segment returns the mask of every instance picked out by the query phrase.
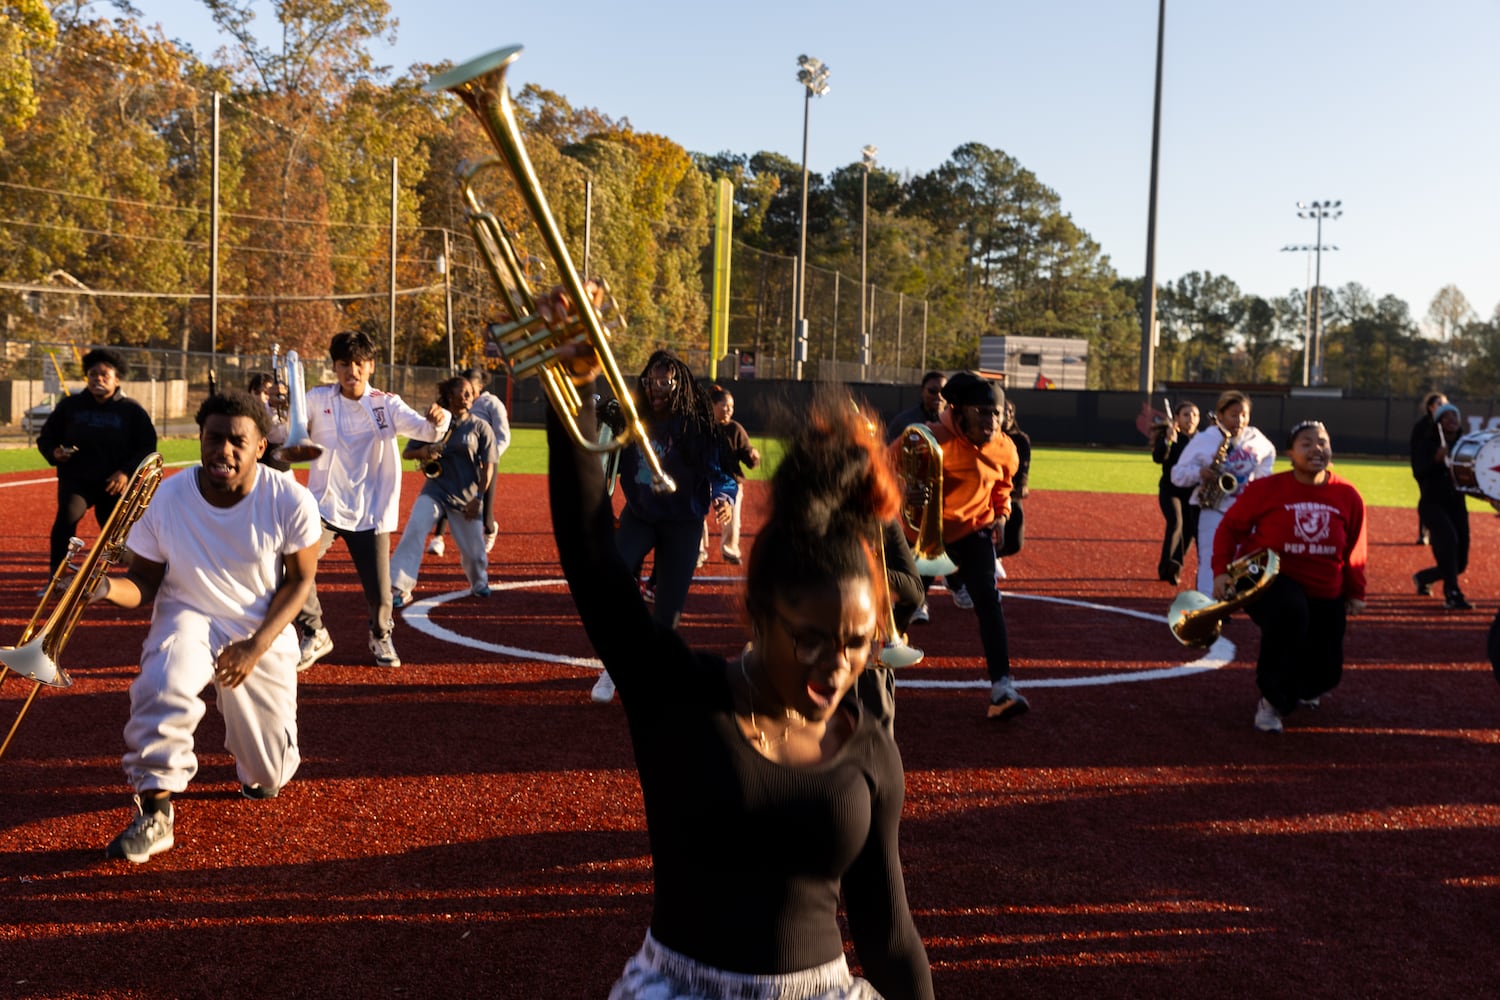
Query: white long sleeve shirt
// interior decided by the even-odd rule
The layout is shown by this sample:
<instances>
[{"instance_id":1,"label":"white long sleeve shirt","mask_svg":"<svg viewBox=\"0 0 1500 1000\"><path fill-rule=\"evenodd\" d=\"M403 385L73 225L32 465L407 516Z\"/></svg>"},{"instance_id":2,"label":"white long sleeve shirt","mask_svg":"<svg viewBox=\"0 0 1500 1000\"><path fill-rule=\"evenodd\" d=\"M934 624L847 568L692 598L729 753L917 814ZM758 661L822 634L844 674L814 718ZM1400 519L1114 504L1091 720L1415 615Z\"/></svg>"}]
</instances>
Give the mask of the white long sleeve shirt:
<instances>
[{"instance_id":1,"label":"white long sleeve shirt","mask_svg":"<svg viewBox=\"0 0 1500 1000\"><path fill-rule=\"evenodd\" d=\"M496 449L495 456L496 461L505 452L510 442L510 429L507 410L503 402L491 392L485 391L476 398L470 408L471 413L485 421L494 433Z\"/></svg>"},{"instance_id":2,"label":"white long sleeve shirt","mask_svg":"<svg viewBox=\"0 0 1500 1000\"><path fill-rule=\"evenodd\" d=\"M1276 451L1270 440L1256 428L1247 425L1240 433L1226 454L1224 469L1235 477L1239 488L1252 480L1272 475ZM1203 470L1211 465L1225 436L1216 424L1198 433L1189 441L1171 472L1171 482L1181 488L1194 487L1188 502L1199 506ZM1238 487L1235 492L1225 495L1214 509L1223 512L1232 506L1238 494Z\"/></svg>"},{"instance_id":3,"label":"white long sleeve shirt","mask_svg":"<svg viewBox=\"0 0 1500 1000\"><path fill-rule=\"evenodd\" d=\"M398 435L425 442L437 440L446 432L452 417L444 410L441 422L435 426L396 395L370 387L358 401L343 397L337 385L321 385L306 391L309 438L324 449L309 469L308 487L317 501L321 519L342 530L392 532L397 528L400 506L401 461Z\"/></svg>"}]
</instances>

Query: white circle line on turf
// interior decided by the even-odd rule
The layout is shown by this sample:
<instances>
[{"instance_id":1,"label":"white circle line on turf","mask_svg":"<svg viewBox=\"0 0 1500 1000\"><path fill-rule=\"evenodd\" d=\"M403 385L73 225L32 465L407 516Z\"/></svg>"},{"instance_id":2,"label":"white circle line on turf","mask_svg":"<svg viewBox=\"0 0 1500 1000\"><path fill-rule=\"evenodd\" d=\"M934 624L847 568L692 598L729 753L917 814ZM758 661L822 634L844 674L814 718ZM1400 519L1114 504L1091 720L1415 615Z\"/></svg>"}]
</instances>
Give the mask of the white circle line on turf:
<instances>
[{"instance_id":1,"label":"white circle line on turf","mask_svg":"<svg viewBox=\"0 0 1500 1000\"><path fill-rule=\"evenodd\" d=\"M432 621L428 612L445 603L470 596L469 590L461 590L419 599L402 609L403 620L416 629L434 638L467 648L526 660L602 669L602 661L592 657L576 657L493 643L455 632ZM1173 667L1122 671L1078 677L1016 680L1017 688L1059 688L1142 682L1178 678L1217 670L1233 661L1237 649L1231 641L1222 636L1197 660ZM1166 624L1166 617L1109 605L1066 598L1005 592L1007 598L1060 604ZM931 680L902 678L898 670L897 686L915 689L989 689L989 680ZM490 584L493 592L567 585L563 577ZM742 577L696 577L705 583L737 581Z\"/></svg>"}]
</instances>

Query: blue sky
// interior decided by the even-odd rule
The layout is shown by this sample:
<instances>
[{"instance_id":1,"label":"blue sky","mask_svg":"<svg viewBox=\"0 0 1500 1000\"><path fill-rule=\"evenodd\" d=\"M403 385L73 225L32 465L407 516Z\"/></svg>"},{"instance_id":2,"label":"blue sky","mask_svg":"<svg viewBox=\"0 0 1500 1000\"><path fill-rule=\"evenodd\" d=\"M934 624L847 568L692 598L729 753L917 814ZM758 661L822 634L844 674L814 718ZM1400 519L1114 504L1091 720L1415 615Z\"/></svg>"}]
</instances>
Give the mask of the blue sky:
<instances>
[{"instance_id":1,"label":"blue sky","mask_svg":"<svg viewBox=\"0 0 1500 1000\"><path fill-rule=\"evenodd\" d=\"M399 38L374 56L400 73L415 63L460 62L510 44L527 46L511 73L512 89L530 81L700 152L771 150L800 161L804 106L795 60L805 52L830 66L830 92L811 105L809 167L821 173L859 160L861 146L874 144L884 168L920 174L939 165L962 143L976 141L1011 154L1060 195L1064 209L1098 241L1122 275L1144 272L1157 4L1154 0L867 0L861 4L651 2L506 3L499 0L391 0ZM1198 269L1231 276L1244 291L1270 297L1306 287L1308 255L1280 248L1315 242L1314 223L1297 218L1296 201L1341 199L1344 215L1324 226L1323 280L1331 288L1356 280L1376 294L1401 296L1420 321L1439 288L1454 283L1485 319L1500 306L1500 64L1500 0L1437 0L1430 4L1377 0L1168 1L1157 254L1160 281ZM222 42L196 0L134 0L149 22L209 55ZM261 0L262 39L276 37L270 4Z\"/></svg>"}]
</instances>

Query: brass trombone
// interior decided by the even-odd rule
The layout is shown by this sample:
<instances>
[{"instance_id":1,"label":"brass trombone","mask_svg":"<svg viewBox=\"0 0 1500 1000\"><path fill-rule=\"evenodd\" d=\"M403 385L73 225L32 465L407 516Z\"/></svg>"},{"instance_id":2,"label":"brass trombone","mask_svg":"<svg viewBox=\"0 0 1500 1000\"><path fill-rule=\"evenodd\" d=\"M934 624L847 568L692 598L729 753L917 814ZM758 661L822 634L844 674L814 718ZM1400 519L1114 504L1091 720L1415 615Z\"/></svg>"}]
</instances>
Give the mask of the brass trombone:
<instances>
[{"instance_id":1,"label":"brass trombone","mask_svg":"<svg viewBox=\"0 0 1500 1000\"><path fill-rule=\"evenodd\" d=\"M903 501L901 516L908 530L918 536L911 546L919 572L925 577L945 576L957 570L957 564L946 554L942 532L942 449L932 432L923 424L915 423L906 427L901 434L899 471L909 487L920 484L926 487L924 500L920 503L910 500Z\"/></svg>"},{"instance_id":2,"label":"brass trombone","mask_svg":"<svg viewBox=\"0 0 1500 1000\"><path fill-rule=\"evenodd\" d=\"M58 584L71 568L71 559L85 544L76 538L71 540L69 553L55 571L38 606L15 647L0 649L0 685L11 671L34 682L0 747L0 758L8 748L25 715L43 685L59 688L71 687L72 680L57 662L93 593L111 566L121 562L126 556L125 541L130 529L144 512L160 482L163 471L162 455L153 452L137 467L94 544L77 569L44 625L41 616Z\"/></svg>"},{"instance_id":3,"label":"brass trombone","mask_svg":"<svg viewBox=\"0 0 1500 1000\"><path fill-rule=\"evenodd\" d=\"M578 448L599 455L635 442L651 472L653 491L661 495L677 489L652 448L630 390L609 347L609 329L624 330L623 316L602 282L595 283L603 293L601 305L576 271L524 146L505 82L505 72L523 49L514 45L478 58L434 78L425 86L429 92L450 91L474 113L500 155L460 167L467 219L484 262L510 315L510 322L489 326L488 333L517 377L534 371ZM510 173L559 275L574 312L562 317L544 315L539 309L521 259L497 218L483 207L474 189L474 181L485 169L502 166ZM586 437L578 426L577 415L584 404L567 363L557 355L562 346L586 342L595 352L607 382L625 414L625 431L606 442Z\"/></svg>"}]
</instances>

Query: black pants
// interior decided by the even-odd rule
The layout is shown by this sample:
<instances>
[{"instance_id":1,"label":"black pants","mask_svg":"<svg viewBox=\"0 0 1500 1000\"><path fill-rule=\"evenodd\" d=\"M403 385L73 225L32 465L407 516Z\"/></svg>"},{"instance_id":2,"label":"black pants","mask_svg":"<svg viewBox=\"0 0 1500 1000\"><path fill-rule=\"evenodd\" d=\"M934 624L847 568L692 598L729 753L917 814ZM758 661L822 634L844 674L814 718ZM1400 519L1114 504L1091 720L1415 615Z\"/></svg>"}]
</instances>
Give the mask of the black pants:
<instances>
[{"instance_id":1,"label":"black pants","mask_svg":"<svg viewBox=\"0 0 1500 1000\"><path fill-rule=\"evenodd\" d=\"M369 609L369 630L379 635L388 635L393 627L392 593L390 578L390 534L373 530L355 531L337 528L324 521L318 553L320 562L336 538L343 539L353 562ZM315 584L295 621L302 635L308 635L323 627L322 611Z\"/></svg>"},{"instance_id":2,"label":"black pants","mask_svg":"<svg viewBox=\"0 0 1500 1000\"><path fill-rule=\"evenodd\" d=\"M1163 541L1158 566L1159 579L1176 584L1180 578L1181 571L1189 546L1195 543L1198 532L1198 520L1200 508L1187 502L1187 495L1173 490L1159 489L1158 502L1165 524ZM1204 554L1200 552L1199 559L1205 559Z\"/></svg>"},{"instance_id":3,"label":"black pants","mask_svg":"<svg viewBox=\"0 0 1500 1000\"><path fill-rule=\"evenodd\" d=\"M1344 659L1343 645L1346 628L1346 607L1343 598L1323 599L1309 597L1300 583L1280 574L1266 589L1262 596L1246 608L1249 616L1261 630L1261 642L1256 671L1257 684L1263 697L1283 716L1296 709L1299 701L1317 698L1339 685Z\"/></svg>"},{"instance_id":4,"label":"black pants","mask_svg":"<svg viewBox=\"0 0 1500 1000\"><path fill-rule=\"evenodd\" d=\"M965 587L973 603L973 609L978 623L989 679L995 681L1010 675L1007 630L999 592L996 588L994 530L985 528L947 544L947 553L959 567L956 571L947 575L950 588L955 581ZM932 579L924 578L924 586L930 585ZM996 528L1003 531L1003 524L997 523Z\"/></svg>"},{"instance_id":5,"label":"black pants","mask_svg":"<svg viewBox=\"0 0 1500 1000\"><path fill-rule=\"evenodd\" d=\"M1469 556L1470 540L1467 506L1463 495L1453 497L1443 496L1420 499L1418 507L1420 520L1428 529L1431 549L1437 565L1419 571L1416 576L1421 583L1429 585L1441 580L1446 594L1461 593L1458 577L1466 571Z\"/></svg>"},{"instance_id":6,"label":"black pants","mask_svg":"<svg viewBox=\"0 0 1500 1000\"><path fill-rule=\"evenodd\" d=\"M924 601L923 584L911 550L899 525L892 523L884 531L883 549L887 580L892 604L892 616L897 633L905 633L913 615ZM856 681L856 694L861 704L879 722L889 735L894 736L895 688L895 671L882 665L877 660L869 663Z\"/></svg>"},{"instance_id":7,"label":"black pants","mask_svg":"<svg viewBox=\"0 0 1500 1000\"><path fill-rule=\"evenodd\" d=\"M627 505L621 513L616 537L617 547L624 563L638 574L648 553L654 552L655 599L652 617L660 623L676 629L686 602L696 567L702 530L702 520L649 522L639 518Z\"/></svg>"},{"instance_id":8,"label":"black pants","mask_svg":"<svg viewBox=\"0 0 1500 1000\"><path fill-rule=\"evenodd\" d=\"M1003 540L997 552L1000 557L1009 557L1020 552L1024 544L1024 507L1018 496L1011 495L1011 512L1003 523Z\"/></svg>"},{"instance_id":9,"label":"black pants","mask_svg":"<svg viewBox=\"0 0 1500 1000\"><path fill-rule=\"evenodd\" d=\"M86 486L75 483L67 483L59 478L57 511L50 535L49 572L54 573L67 556L70 541L87 510L92 506L98 524L102 528L118 502L119 496L107 493L102 482L96 486Z\"/></svg>"}]
</instances>

